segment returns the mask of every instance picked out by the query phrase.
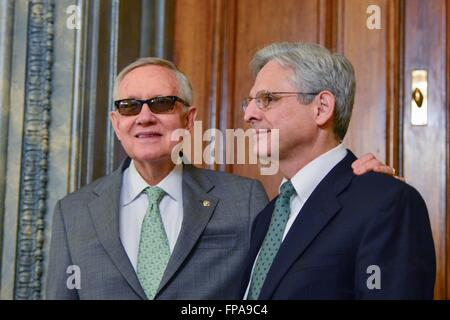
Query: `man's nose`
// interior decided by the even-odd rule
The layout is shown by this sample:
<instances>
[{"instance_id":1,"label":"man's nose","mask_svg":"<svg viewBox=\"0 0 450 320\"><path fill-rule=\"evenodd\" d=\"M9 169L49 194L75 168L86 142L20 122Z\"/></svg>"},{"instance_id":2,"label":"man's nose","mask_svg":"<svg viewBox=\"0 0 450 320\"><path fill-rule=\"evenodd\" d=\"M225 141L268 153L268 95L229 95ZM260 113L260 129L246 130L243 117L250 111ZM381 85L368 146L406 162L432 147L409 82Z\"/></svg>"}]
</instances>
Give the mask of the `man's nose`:
<instances>
[{"instance_id":1,"label":"man's nose","mask_svg":"<svg viewBox=\"0 0 450 320\"><path fill-rule=\"evenodd\" d=\"M151 110L147 103L145 103L142 107L142 108L136 120L137 123L142 124L148 123L155 122L157 118L156 117L154 113Z\"/></svg>"},{"instance_id":2,"label":"man's nose","mask_svg":"<svg viewBox=\"0 0 450 320\"><path fill-rule=\"evenodd\" d=\"M244 121L248 123L252 123L253 121L258 120L261 118L260 113L262 112L256 105L255 99L252 99L248 104L244 114Z\"/></svg>"}]
</instances>

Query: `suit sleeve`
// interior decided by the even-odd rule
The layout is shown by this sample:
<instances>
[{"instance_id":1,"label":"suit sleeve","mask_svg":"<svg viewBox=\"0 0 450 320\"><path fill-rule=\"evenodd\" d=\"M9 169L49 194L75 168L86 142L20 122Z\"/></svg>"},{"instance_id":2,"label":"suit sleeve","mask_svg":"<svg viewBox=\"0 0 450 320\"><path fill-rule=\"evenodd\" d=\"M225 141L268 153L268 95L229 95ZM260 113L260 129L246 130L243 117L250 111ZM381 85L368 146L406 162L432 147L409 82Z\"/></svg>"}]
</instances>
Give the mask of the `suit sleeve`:
<instances>
[{"instance_id":1,"label":"suit sleeve","mask_svg":"<svg viewBox=\"0 0 450 320\"><path fill-rule=\"evenodd\" d=\"M47 274L46 299L59 300L71 300L78 299L78 294L76 289L68 289L67 284L67 280L70 275L66 273L67 267L73 264L71 260L67 240L67 235L65 229L61 208L61 204L59 200L55 207L53 222L49 258L49 264Z\"/></svg>"},{"instance_id":2,"label":"suit sleeve","mask_svg":"<svg viewBox=\"0 0 450 320\"><path fill-rule=\"evenodd\" d=\"M432 299L434 287L436 267L435 252L428 213L424 200L416 190L408 185L404 185L400 192L394 195L381 206L368 225L358 249L355 270L355 286L356 298L363 299Z\"/></svg>"}]
</instances>

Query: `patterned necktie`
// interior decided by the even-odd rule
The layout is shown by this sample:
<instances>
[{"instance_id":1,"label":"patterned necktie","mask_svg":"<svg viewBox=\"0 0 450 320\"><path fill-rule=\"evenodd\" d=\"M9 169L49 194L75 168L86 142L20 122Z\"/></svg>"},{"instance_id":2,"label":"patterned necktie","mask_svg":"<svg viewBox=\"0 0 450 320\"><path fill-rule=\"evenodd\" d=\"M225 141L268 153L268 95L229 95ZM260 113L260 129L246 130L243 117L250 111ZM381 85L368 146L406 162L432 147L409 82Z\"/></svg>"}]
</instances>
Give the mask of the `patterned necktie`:
<instances>
[{"instance_id":1,"label":"patterned necktie","mask_svg":"<svg viewBox=\"0 0 450 320\"><path fill-rule=\"evenodd\" d=\"M280 194L276 201L274 211L272 215L268 231L264 239L252 274L250 286L247 298L249 300L254 300L258 299L262 287L265 281L268 272L272 264L274 258L280 247L285 227L289 217L290 211L290 198L295 193L295 189L290 181L286 181L281 187Z\"/></svg>"},{"instance_id":2,"label":"patterned necktie","mask_svg":"<svg viewBox=\"0 0 450 320\"><path fill-rule=\"evenodd\" d=\"M142 224L140 238L137 268L137 276L149 300L153 300L160 283L170 257L170 250L166 233L161 218L159 207L159 203L166 194L160 187L148 187L143 191L147 194L149 205Z\"/></svg>"}]
</instances>

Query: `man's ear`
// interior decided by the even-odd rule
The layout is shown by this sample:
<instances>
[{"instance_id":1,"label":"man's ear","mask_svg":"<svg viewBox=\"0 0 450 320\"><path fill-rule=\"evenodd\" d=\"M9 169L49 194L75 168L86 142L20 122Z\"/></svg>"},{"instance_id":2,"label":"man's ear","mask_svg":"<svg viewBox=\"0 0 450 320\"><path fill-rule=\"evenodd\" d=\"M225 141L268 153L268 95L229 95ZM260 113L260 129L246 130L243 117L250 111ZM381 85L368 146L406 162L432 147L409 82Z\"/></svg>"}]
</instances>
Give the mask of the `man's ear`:
<instances>
[{"instance_id":1,"label":"man's ear","mask_svg":"<svg viewBox=\"0 0 450 320\"><path fill-rule=\"evenodd\" d=\"M197 109L195 106L191 106L186 113L186 127L185 129L189 131L194 127L194 122L196 118L197 114Z\"/></svg>"},{"instance_id":2,"label":"man's ear","mask_svg":"<svg viewBox=\"0 0 450 320\"><path fill-rule=\"evenodd\" d=\"M321 91L316 98L317 99L316 110L316 121L317 125L322 126L329 122L329 121L333 121L333 117L335 109L335 101L336 103L335 97L331 92L327 91Z\"/></svg>"},{"instance_id":3,"label":"man's ear","mask_svg":"<svg viewBox=\"0 0 450 320\"><path fill-rule=\"evenodd\" d=\"M121 137L118 122L119 124L119 115L116 111L112 111L109 113L109 117L112 124L114 130L119 141L121 140Z\"/></svg>"}]
</instances>

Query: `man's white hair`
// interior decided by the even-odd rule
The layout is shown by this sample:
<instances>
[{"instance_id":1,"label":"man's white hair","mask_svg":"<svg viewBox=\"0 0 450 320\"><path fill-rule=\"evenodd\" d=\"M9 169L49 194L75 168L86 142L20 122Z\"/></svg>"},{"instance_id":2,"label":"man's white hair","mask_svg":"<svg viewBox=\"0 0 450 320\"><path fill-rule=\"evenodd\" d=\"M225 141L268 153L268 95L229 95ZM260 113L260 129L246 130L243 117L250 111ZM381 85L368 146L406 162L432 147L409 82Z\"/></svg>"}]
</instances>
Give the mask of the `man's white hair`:
<instances>
[{"instance_id":1,"label":"man's white hair","mask_svg":"<svg viewBox=\"0 0 450 320\"><path fill-rule=\"evenodd\" d=\"M119 99L118 94L118 88L120 83L127 74L134 69L144 66L151 65L155 65L163 67L173 71L177 80L178 84L178 96L182 99L189 104L187 105L192 105L193 101L193 93L191 84L187 77L171 62L167 60L159 58L153 57L144 57L137 60L123 68L117 76L115 80L114 89L114 100Z\"/></svg>"}]
</instances>

